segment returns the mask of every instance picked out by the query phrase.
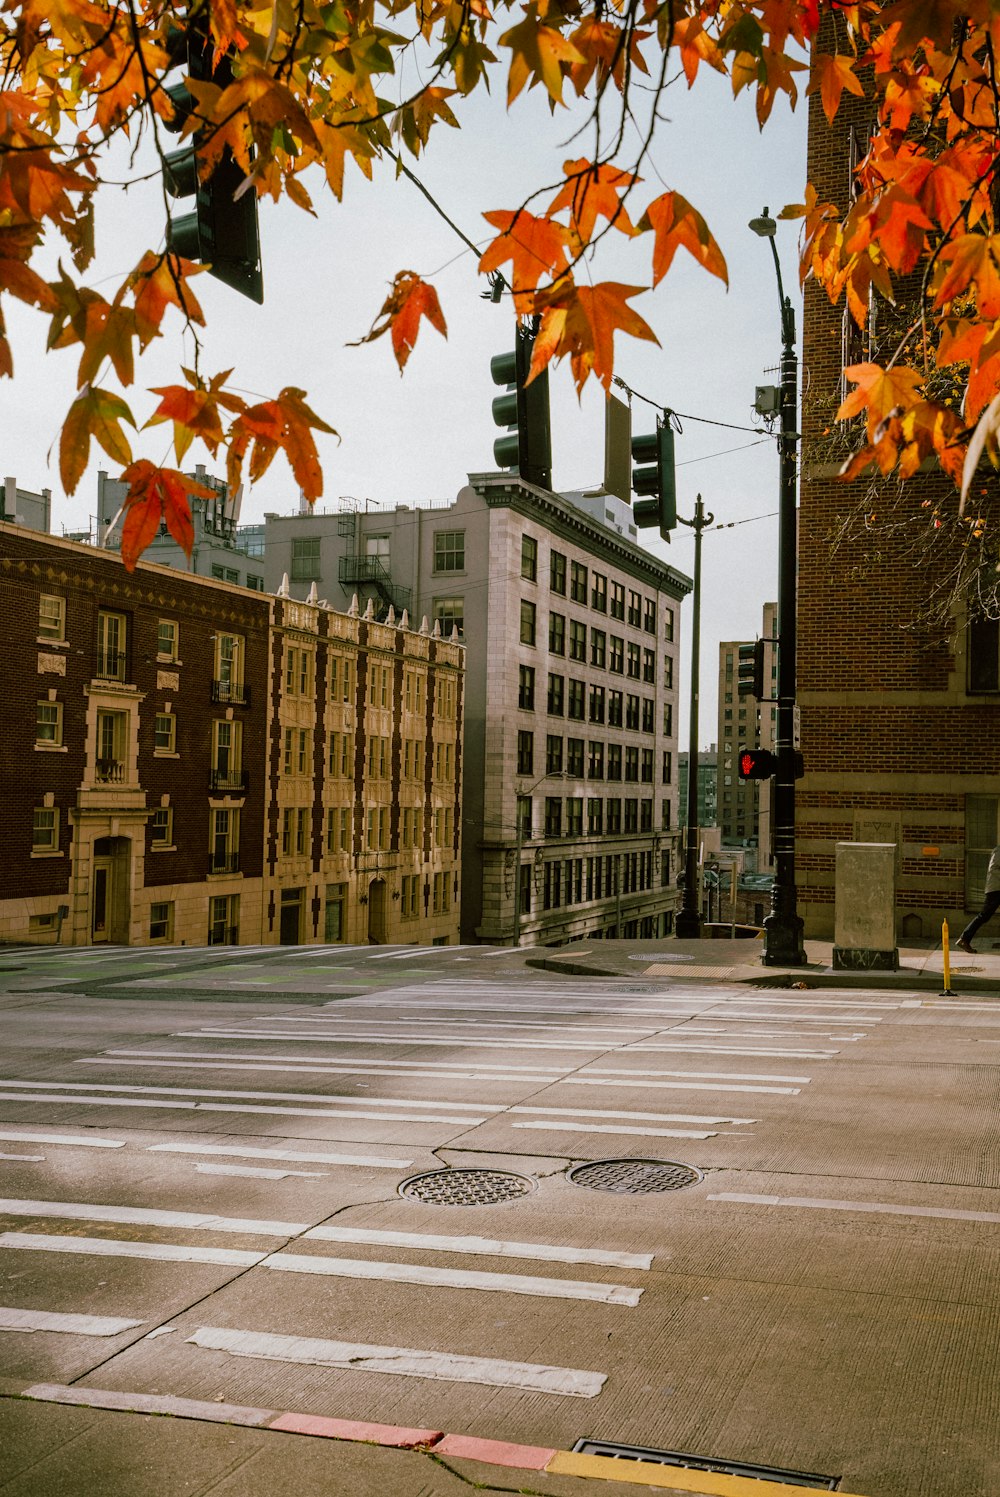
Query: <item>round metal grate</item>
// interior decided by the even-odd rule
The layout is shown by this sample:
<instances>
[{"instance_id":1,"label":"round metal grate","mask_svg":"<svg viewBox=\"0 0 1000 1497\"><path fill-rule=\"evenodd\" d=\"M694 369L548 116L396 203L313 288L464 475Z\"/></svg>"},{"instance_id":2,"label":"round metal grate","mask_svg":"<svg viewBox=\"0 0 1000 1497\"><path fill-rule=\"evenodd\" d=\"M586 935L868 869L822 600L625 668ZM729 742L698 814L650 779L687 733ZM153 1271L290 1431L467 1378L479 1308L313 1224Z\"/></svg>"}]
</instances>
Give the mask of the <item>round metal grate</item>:
<instances>
[{"instance_id":1,"label":"round metal grate","mask_svg":"<svg viewBox=\"0 0 1000 1497\"><path fill-rule=\"evenodd\" d=\"M690 1166L671 1161L640 1159L614 1159L593 1162L578 1166L568 1173L572 1183L583 1187L617 1193L642 1194L678 1190L697 1183L703 1178L701 1172Z\"/></svg>"},{"instance_id":2,"label":"round metal grate","mask_svg":"<svg viewBox=\"0 0 1000 1497\"><path fill-rule=\"evenodd\" d=\"M412 1177L399 1185L399 1193L407 1198L435 1205L479 1206L497 1204L526 1196L534 1190L534 1182L528 1178L509 1172L491 1169L444 1169Z\"/></svg>"}]
</instances>

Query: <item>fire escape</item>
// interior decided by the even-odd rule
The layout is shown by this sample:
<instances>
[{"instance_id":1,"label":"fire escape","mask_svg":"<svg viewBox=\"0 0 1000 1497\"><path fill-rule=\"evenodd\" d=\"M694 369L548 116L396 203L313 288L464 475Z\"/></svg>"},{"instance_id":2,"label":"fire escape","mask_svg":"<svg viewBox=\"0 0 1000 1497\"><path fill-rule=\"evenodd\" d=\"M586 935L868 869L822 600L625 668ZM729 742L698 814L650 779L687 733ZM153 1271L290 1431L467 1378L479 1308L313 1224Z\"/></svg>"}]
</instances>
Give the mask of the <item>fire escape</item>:
<instances>
[{"instance_id":1,"label":"fire escape","mask_svg":"<svg viewBox=\"0 0 1000 1497\"><path fill-rule=\"evenodd\" d=\"M412 589L394 583L389 567L383 558L377 555L362 554L355 549L352 554L342 556L339 561L338 576L341 584L369 589L378 599L377 611L380 618L387 614L390 605L398 616L411 605ZM353 513L341 513L338 517L338 535L357 544L357 515Z\"/></svg>"}]
</instances>

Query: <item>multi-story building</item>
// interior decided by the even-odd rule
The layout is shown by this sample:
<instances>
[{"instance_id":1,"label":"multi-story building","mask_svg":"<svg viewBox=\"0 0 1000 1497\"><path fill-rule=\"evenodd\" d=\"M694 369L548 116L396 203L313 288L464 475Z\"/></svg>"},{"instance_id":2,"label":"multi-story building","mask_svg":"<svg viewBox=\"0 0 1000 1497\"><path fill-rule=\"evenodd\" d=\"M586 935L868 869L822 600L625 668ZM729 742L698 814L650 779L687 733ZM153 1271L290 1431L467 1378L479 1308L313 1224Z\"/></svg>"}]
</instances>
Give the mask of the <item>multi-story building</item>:
<instances>
[{"instance_id":1,"label":"multi-story building","mask_svg":"<svg viewBox=\"0 0 1000 1497\"><path fill-rule=\"evenodd\" d=\"M389 511L350 505L341 514L303 513L266 516L264 567L267 586L287 585L297 597L312 589L339 604L354 590L379 613L404 607L466 641L463 819L463 940L553 942L604 934L663 934L671 928L676 901L676 715L679 605L692 584L637 545L630 507L611 496L557 496L507 474L473 475L451 505Z\"/></svg>"},{"instance_id":2,"label":"multi-story building","mask_svg":"<svg viewBox=\"0 0 1000 1497\"><path fill-rule=\"evenodd\" d=\"M805 775L796 788L796 877L799 909L807 936L831 937L834 927L835 852L838 841L873 841L897 845L897 936L939 937L943 917L954 924L980 905L989 850L1000 840L1000 783L994 751L1000 684L1000 624L968 608L968 592L941 593L942 580L966 566L968 532L946 523L933 529L932 515L954 516L958 501L950 478L930 469L904 482L871 473L848 485L836 478L852 437L832 419L846 391L842 368L868 360L887 361L912 318L904 302L895 310L874 295L866 328L858 329L841 302L831 305L824 290L806 282L803 337L803 453L799 529L797 694ZM865 153L873 103L845 95L832 126L814 96L809 120L808 175L822 201L832 201L845 213L852 202L853 169ZM986 558L979 578L989 611L995 612L995 556ZM975 482L991 512L996 513L998 480L986 471ZM929 605L935 596L948 596L948 618L933 617ZM834 48L827 20L822 45Z\"/></svg>"},{"instance_id":3,"label":"multi-story building","mask_svg":"<svg viewBox=\"0 0 1000 1497\"><path fill-rule=\"evenodd\" d=\"M5 833L0 885L0 940L191 944L335 941L454 941L458 932L463 648L398 620L384 622L242 588L143 563L130 575L108 551L0 524L0 598L8 624L0 670L5 710L0 730L0 819Z\"/></svg>"},{"instance_id":4,"label":"multi-story building","mask_svg":"<svg viewBox=\"0 0 1000 1497\"><path fill-rule=\"evenodd\" d=\"M708 749L699 751L697 758L698 766L697 795L697 824L700 828L717 826L718 760L717 746L713 743ZM681 823L686 825L687 809L689 752L679 752L678 757L678 816Z\"/></svg>"},{"instance_id":5,"label":"multi-story building","mask_svg":"<svg viewBox=\"0 0 1000 1497\"><path fill-rule=\"evenodd\" d=\"M738 771L738 754L741 747L774 749L776 729L776 708L771 699L776 698L776 603L764 603L760 638L764 641L764 699L759 702L751 695L740 697L737 688L740 647L752 645L755 641L723 641L719 645L718 714L717 814L723 845L757 849L754 861L764 871L771 862L771 781L741 781Z\"/></svg>"},{"instance_id":6,"label":"multi-story building","mask_svg":"<svg viewBox=\"0 0 1000 1497\"><path fill-rule=\"evenodd\" d=\"M15 477L7 475L0 484L0 522L4 521L47 533L51 525L51 491L43 488L38 494L19 488Z\"/></svg>"}]
</instances>

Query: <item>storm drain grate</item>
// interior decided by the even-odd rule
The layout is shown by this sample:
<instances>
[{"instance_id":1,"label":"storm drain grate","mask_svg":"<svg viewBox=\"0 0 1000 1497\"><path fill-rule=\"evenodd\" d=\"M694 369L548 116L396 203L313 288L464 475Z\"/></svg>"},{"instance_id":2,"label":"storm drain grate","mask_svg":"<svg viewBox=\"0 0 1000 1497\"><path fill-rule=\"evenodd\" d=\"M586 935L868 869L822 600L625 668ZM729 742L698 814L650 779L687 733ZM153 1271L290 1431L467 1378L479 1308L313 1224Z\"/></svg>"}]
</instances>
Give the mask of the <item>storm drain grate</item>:
<instances>
[{"instance_id":1,"label":"storm drain grate","mask_svg":"<svg viewBox=\"0 0 1000 1497\"><path fill-rule=\"evenodd\" d=\"M581 1439L573 1447L574 1452L600 1456L626 1461L659 1463L663 1465L717 1474L726 1474L821 1490L838 1491L840 1478L805 1472L729 1460L704 1458L685 1453Z\"/></svg>"},{"instance_id":2,"label":"storm drain grate","mask_svg":"<svg viewBox=\"0 0 1000 1497\"><path fill-rule=\"evenodd\" d=\"M514 1173L491 1169L444 1169L412 1177L399 1185L399 1193L405 1197L434 1205L476 1206L496 1204L528 1196L535 1188L531 1179Z\"/></svg>"},{"instance_id":3,"label":"storm drain grate","mask_svg":"<svg viewBox=\"0 0 1000 1497\"><path fill-rule=\"evenodd\" d=\"M699 1182L704 1177L697 1169L677 1162L645 1159L613 1159L593 1162L578 1166L569 1172L569 1178L572 1183L586 1188L628 1194L656 1193L681 1189Z\"/></svg>"}]
</instances>

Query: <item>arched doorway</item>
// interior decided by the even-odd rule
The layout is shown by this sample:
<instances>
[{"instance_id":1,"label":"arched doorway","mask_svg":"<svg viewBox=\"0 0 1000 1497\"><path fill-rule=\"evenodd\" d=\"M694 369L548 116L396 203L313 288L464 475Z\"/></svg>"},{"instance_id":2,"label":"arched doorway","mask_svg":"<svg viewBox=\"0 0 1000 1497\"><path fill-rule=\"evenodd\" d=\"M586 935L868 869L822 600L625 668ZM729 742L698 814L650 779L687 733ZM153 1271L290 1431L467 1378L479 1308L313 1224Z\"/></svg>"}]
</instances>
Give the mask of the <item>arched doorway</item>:
<instances>
[{"instance_id":1,"label":"arched doorway","mask_svg":"<svg viewBox=\"0 0 1000 1497\"><path fill-rule=\"evenodd\" d=\"M370 882L368 894L368 942L374 944L383 944L386 939L386 920L387 916L386 895L386 884L384 879L376 878Z\"/></svg>"},{"instance_id":2,"label":"arched doorway","mask_svg":"<svg viewBox=\"0 0 1000 1497\"><path fill-rule=\"evenodd\" d=\"M131 847L129 839L121 837L107 837L94 840L90 897L90 937L93 944L109 943L128 944L130 912L130 891L129 862Z\"/></svg>"}]
</instances>

